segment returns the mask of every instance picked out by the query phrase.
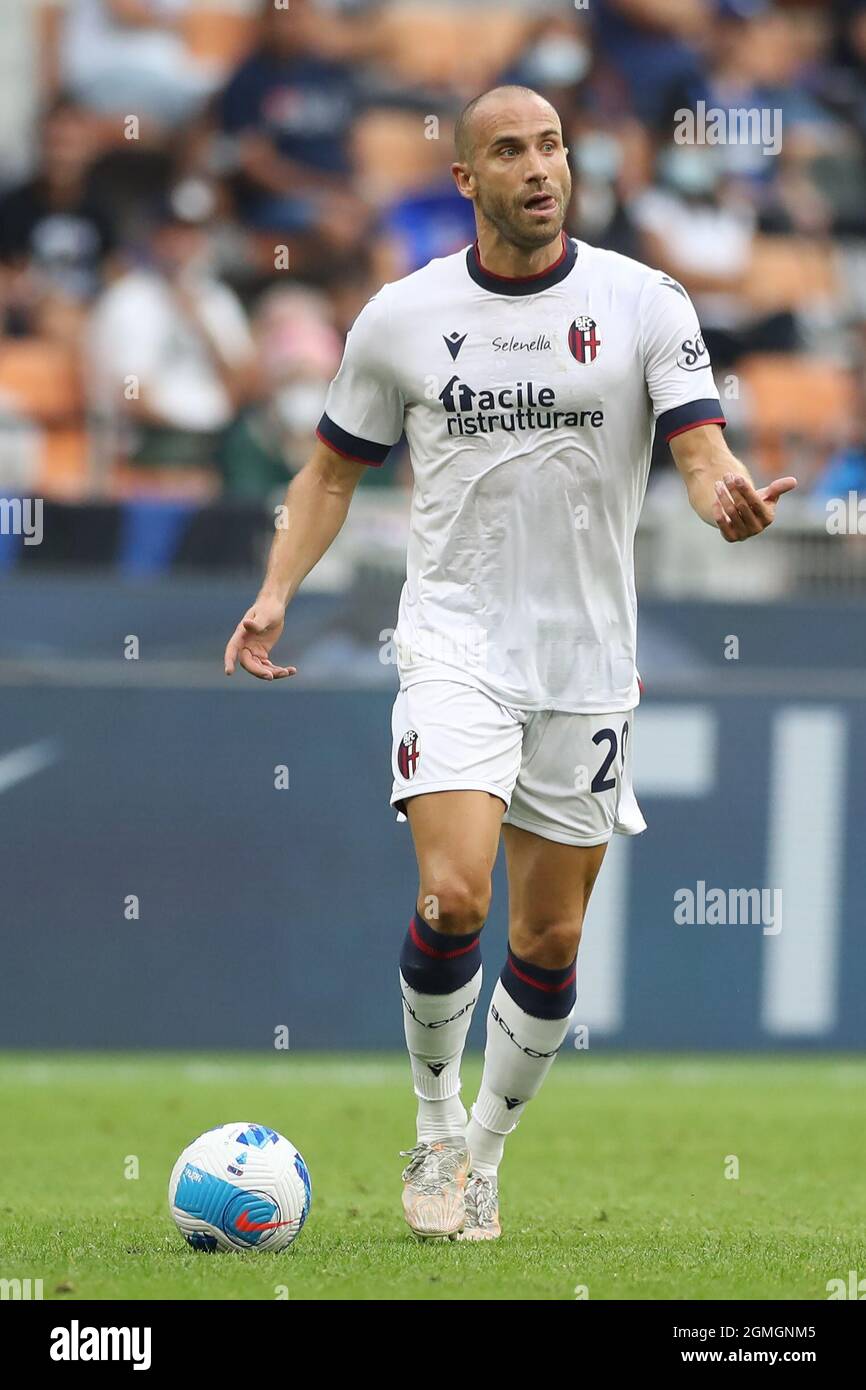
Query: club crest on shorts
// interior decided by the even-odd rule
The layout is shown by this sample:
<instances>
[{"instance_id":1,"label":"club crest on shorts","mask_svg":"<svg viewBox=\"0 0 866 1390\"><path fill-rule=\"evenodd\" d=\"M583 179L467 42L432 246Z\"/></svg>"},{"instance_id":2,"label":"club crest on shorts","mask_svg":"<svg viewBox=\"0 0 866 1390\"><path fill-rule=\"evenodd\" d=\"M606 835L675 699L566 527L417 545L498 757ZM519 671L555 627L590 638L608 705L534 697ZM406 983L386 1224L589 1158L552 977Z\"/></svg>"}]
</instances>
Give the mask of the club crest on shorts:
<instances>
[{"instance_id":1,"label":"club crest on shorts","mask_svg":"<svg viewBox=\"0 0 866 1390\"><path fill-rule=\"evenodd\" d=\"M573 357L580 363L588 363L595 360L601 341L597 334L597 326L595 321L587 315L581 315L573 321L568 332L568 346Z\"/></svg>"},{"instance_id":2,"label":"club crest on shorts","mask_svg":"<svg viewBox=\"0 0 866 1390\"><path fill-rule=\"evenodd\" d=\"M414 730L409 730L403 735L398 748L398 766L401 776L410 780L416 772L420 756L418 745L418 733Z\"/></svg>"}]
</instances>

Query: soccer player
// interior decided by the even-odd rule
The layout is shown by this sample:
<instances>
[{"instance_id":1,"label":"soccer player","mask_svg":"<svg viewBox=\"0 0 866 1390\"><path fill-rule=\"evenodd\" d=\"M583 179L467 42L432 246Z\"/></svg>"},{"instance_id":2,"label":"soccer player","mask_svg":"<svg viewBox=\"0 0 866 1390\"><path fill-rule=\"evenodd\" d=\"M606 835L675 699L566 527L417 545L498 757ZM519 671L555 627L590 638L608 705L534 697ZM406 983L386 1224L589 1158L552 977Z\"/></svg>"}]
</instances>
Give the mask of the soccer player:
<instances>
[{"instance_id":1,"label":"soccer player","mask_svg":"<svg viewBox=\"0 0 866 1390\"><path fill-rule=\"evenodd\" d=\"M558 114L538 93L507 85L475 97L458 118L453 177L475 209L476 243L379 289L352 326L318 429L319 444L287 493L289 526L276 534L261 591L228 643L224 664L271 682L296 673L271 661L289 600L338 533L364 468L381 466L405 429L414 476L407 568L395 636L400 685L392 713L392 805L409 822L419 867L419 890L399 961L403 1016L417 1106L417 1142L405 1155L403 1206L410 1229L424 1238L496 1239L501 1233L497 1176L506 1138L539 1090L567 1033L576 995L576 958L586 906L612 832L638 834L646 827L630 784L635 714L638 699L633 541L647 481L654 430L668 439L693 509L728 542L756 536L773 521L778 498L797 484L787 477L758 490L724 443L723 414L695 312L683 288L666 275L563 233L572 182ZM468 1122L460 1095L460 1059L481 984L480 932L487 916L499 836L504 837L509 891L509 945L489 1006L483 1076Z\"/></svg>"}]
</instances>

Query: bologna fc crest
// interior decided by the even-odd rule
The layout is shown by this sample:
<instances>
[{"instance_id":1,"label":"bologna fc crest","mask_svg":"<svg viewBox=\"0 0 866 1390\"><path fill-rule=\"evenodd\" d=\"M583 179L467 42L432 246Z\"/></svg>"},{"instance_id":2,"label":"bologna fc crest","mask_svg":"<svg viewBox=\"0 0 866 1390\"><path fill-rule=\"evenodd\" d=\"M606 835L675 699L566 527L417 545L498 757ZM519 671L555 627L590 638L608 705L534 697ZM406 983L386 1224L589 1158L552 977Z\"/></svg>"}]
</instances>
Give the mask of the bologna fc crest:
<instances>
[{"instance_id":1,"label":"bologna fc crest","mask_svg":"<svg viewBox=\"0 0 866 1390\"><path fill-rule=\"evenodd\" d=\"M415 774L420 756L418 745L418 733L414 730L409 730L403 735L398 750L398 766L401 776L410 780Z\"/></svg>"},{"instance_id":2,"label":"bologna fc crest","mask_svg":"<svg viewBox=\"0 0 866 1390\"><path fill-rule=\"evenodd\" d=\"M601 343L597 333L597 325L591 317L584 315L578 317L571 325L568 334L568 344L570 352L579 363L588 363L594 361Z\"/></svg>"}]
</instances>

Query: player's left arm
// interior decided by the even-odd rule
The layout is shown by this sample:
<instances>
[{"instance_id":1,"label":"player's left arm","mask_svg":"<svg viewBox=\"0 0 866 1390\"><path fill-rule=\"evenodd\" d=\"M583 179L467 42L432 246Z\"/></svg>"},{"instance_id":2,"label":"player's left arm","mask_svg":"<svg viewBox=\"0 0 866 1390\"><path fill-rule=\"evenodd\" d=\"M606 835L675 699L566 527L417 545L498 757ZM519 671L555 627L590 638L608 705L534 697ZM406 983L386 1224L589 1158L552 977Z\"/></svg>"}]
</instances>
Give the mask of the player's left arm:
<instances>
[{"instance_id":1,"label":"player's left arm","mask_svg":"<svg viewBox=\"0 0 866 1390\"><path fill-rule=\"evenodd\" d=\"M670 439L669 444L677 467L686 485L691 506L704 521L718 529L728 542L740 541L759 534L773 523L779 498L797 486L797 480L789 475L775 480L765 487L756 488L746 468L729 450L719 424L707 423L687 430Z\"/></svg>"},{"instance_id":2,"label":"player's left arm","mask_svg":"<svg viewBox=\"0 0 866 1390\"><path fill-rule=\"evenodd\" d=\"M757 489L744 465L731 454L722 434L725 416L712 373L710 357L693 304L683 286L663 272L647 271L638 306L645 377L658 432L669 444L679 471L684 478L692 507L705 522L718 528L727 541L739 541L761 533L774 519L778 499L798 484L790 477L775 480L767 487Z\"/></svg>"}]
</instances>

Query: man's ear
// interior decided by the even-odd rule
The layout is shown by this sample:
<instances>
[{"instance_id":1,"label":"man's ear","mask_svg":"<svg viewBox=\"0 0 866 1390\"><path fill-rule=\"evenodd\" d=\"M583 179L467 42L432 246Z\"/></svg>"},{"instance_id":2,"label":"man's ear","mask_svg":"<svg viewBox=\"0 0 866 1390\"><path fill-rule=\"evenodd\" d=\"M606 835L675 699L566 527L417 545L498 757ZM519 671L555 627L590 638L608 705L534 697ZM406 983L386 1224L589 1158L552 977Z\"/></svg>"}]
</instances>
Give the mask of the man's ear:
<instances>
[{"instance_id":1,"label":"man's ear","mask_svg":"<svg viewBox=\"0 0 866 1390\"><path fill-rule=\"evenodd\" d=\"M471 171L465 165L455 162L450 168L460 195L466 198L472 198L472 193L469 189L473 182L474 177Z\"/></svg>"}]
</instances>

